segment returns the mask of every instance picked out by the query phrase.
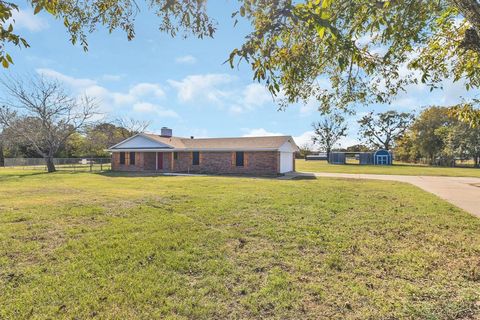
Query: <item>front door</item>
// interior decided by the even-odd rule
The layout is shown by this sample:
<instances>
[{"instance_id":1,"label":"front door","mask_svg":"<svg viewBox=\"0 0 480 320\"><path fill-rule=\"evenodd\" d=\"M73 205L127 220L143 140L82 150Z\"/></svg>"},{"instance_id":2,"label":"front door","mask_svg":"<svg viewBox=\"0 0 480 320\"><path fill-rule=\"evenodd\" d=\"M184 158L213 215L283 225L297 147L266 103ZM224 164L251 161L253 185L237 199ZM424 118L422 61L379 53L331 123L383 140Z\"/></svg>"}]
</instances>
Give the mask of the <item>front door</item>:
<instances>
[{"instance_id":1,"label":"front door","mask_svg":"<svg viewBox=\"0 0 480 320\"><path fill-rule=\"evenodd\" d=\"M157 154L157 170L162 170L163 168L163 154L164 153L160 152L158 153Z\"/></svg>"}]
</instances>

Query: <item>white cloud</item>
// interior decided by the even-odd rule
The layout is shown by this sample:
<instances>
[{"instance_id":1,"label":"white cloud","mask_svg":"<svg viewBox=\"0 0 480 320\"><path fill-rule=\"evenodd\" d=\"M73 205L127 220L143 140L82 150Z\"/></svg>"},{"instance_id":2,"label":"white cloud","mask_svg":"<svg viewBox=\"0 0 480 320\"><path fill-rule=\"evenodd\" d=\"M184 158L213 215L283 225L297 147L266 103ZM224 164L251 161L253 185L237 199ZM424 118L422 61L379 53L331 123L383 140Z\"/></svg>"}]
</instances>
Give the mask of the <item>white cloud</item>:
<instances>
[{"instance_id":1,"label":"white cloud","mask_svg":"<svg viewBox=\"0 0 480 320\"><path fill-rule=\"evenodd\" d=\"M300 106L300 115L303 116L310 116L313 112L318 111L319 107L319 103L316 99L312 98L305 103Z\"/></svg>"},{"instance_id":2,"label":"white cloud","mask_svg":"<svg viewBox=\"0 0 480 320\"><path fill-rule=\"evenodd\" d=\"M274 100L266 88L262 85L257 83L253 83L243 86L236 83L237 78L227 74L200 74L198 75L190 75L179 81L175 80L168 80L168 82L173 88L177 90L177 96L181 103L189 103L193 102L197 105L200 106L206 102L209 106L213 104L217 107L226 108L232 113L237 114L251 111L268 103Z\"/></svg>"},{"instance_id":3,"label":"white cloud","mask_svg":"<svg viewBox=\"0 0 480 320\"><path fill-rule=\"evenodd\" d=\"M61 73L52 69L40 68L35 71L43 76L56 79L64 83L71 88L74 94L85 94L98 99L102 112L110 112L116 109L132 106L131 110L135 111L146 112L147 104L151 104L152 112L160 116L171 117L178 117L177 112L157 106L151 103L165 96L165 93L160 85L155 83L139 83L132 86L128 91L124 92L112 91L100 85L96 80L85 78L75 78Z\"/></svg>"},{"instance_id":4,"label":"white cloud","mask_svg":"<svg viewBox=\"0 0 480 320\"><path fill-rule=\"evenodd\" d=\"M267 129L261 128L250 129L248 128L241 129L246 132L243 136L243 137L247 137L266 136L281 136L285 134L280 133L272 132L265 130Z\"/></svg>"},{"instance_id":5,"label":"white cloud","mask_svg":"<svg viewBox=\"0 0 480 320\"><path fill-rule=\"evenodd\" d=\"M11 22L15 28L25 29L31 32L37 32L45 29L49 27L49 26L46 20L37 14L38 15L34 15L32 9L19 9L19 11L13 10L12 15L12 19L9 19L6 24L8 26Z\"/></svg>"},{"instance_id":6,"label":"white cloud","mask_svg":"<svg viewBox=\"0 0 480 320\"><path fill-rule=\"evenodd\" d=\"M97 81L91 79L83 78L76 78L69 76L63 74L52 69L44 68L39 68L35 70L39 74L49 78L54 78L60 81L65 83L74 88L84 89L87 87L91 86L95 86L97 83Z\"/></svg>"},{"instance_id":7,"label":"white cloud","mask_svg":"<svg viewBox=\"0 0 480 320\"><path fill-rule=\"evenodd\" d=\"M268 90L267 90L265 86L257 83L253 83L246 86L243 91L244 101L246 105L253 106L260 106L272 101L272 97Z\"/></svg>"},{"instance_id":8,"label":"white cloud","mask_svg":"<svg viewBox=\"0 0 480 320\"><path fill-rule=\"evenodd\" d=\"M118 81L122 79L123 77L123 75L104 74L102 77L102 80L109 81Z\"/></svg>"},{"instance_id":9,"label":"white cloud","mask_svg":"<svg viewBox=\"0 0 480 320\"><path fill-rule=\"evenodd\" d=\"M298 136L294 136L293 138L296 144L300 147L307 146L311 149L315 149L313 144L312 139L314 132L312 131L307 131Z\"/></svg>"},{"instance_id":10,"label":"white cloud","mask_svg":"<svg viewBox=\"0 0 480 320\"><path fill-rule=\"evenodd\" d=\"M230 112L236 114L242 113L253 110L264 105L269 102L274 102L273 98L265 86L257 83L253 83L248 85L242 90L240 94L234 93L234 99L232 99L233 104L229 108Z\"/></svg>"},{"instance_id":11,"label":"white cloud","mask_svg":"<svg viewBox=\"0 0 480 320\"><path fill-rule=\"evenodd\" d=\"M351 146L362 143L357 138L353 138L355 137L349 135L349 136L341 138L336 147L346 148L350 146Z\"/></svg>"},{"instance_id":12,"label":"white cloud","mask_svg":"<svg viewBox=\"0 0 480 320\"><path fill-rule=\"evenodd\" d=\"M175 61L176 63L183 64L194 64L198 61L197 60L194 56L190 55L184 55L186 56L181 56L176 58Z\"/></svg>"},{"instance_id":13,"label":"white cloud","mask_svg":"<svg viewBox=\"0 0 480 320\"><path fill-rule=\"evenodd\" d=\"M314 144L312 140L314 136L314 131L307 131L297 136L292 137L296 143L299 147L307 146L312 150L318 150L319 146ZM335 148L344 148L360 143L357 139L352 136L348 136L340 139L338 143L333 147ZM320 150L318 151L322 151L324 150Z\"/></svg>"},{"instance_id":14,"label":"white cloud","mask_svg":"<svg viewBox=\"0 0 480 320\"><path fill-rule=\"evenodd\" d=\"M138 102L133 105L133 111L143 113L153 113L161 117L169 117L176 118L180 116L175 112L175 111L161 107L157 105L151 103L145 102Z\"/></svg>"},{"instance_id":15,"label":"white cloud","mask_svg":"<svg viewBox=\"0 0 480 320\"><path fill-rule=\"evenodd\" d=\"M227 74L203 74L201 75L189 75L180 81L172 80L168 80L168 83L177 90L178 99L182 102L188 102L202 100L206 100L210 102L219 103L226 97L230 95L229 91L224 86L232 82L235 78Z\"/></svg>"},{"instance_id":16,"label":"white cloud","mask_svg":"<svg viewBox=\"0 0 480 320\"><path fill-rule=\"evenodd\" d=\"M143 96L151 94L155 96L160 98L165 96L165 92L163 90L160 85L153 83L141 83L137 84L129 90L129 94L136 96Z\"/></svg>"}]
</instances>

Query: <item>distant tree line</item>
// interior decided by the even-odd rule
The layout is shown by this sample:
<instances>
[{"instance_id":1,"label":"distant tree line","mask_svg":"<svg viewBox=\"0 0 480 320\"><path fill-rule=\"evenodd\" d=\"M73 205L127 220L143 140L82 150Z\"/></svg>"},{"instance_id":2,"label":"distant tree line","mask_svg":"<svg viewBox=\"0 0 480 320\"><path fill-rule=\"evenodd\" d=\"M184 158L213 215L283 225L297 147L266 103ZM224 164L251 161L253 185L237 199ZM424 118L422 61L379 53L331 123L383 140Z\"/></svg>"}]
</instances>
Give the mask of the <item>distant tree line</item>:
<instances>
[{"instance_id":1,"label":"distant tree line","mask_svg":"<svg viewBox=\"0 0 480 320\"><path fill-rule=\"evenodd\" d=\"M396 139L394 151L395 155L395 159L407 162L424 162L432 165L455 166L456 160L472 160L475 167L480 167L480 128L471 126L467 123L461 121L453 114L449 108L433 106L423 110L404 134Z\"/></svg>"},{"instance_id":2,"label":"distant tree line","mask_svg":"<svg viewBox=\"0 0 480 320\"><path fill-rule=\"evenodd\" d=\"M313 143L328 154L332 150L359 152L381 149L392 150L396 160L406 162L420 162L432 165L455 166L458 160L470 160L475 167L480 167L480 127L471 125L471 123L459 120L455 108L433 106L424 109L417 117L412 113L400 113L393 110L375 114L372 111L357 121L360 126L358 134L363 143L343 149L335 148L335 144L346 135L346 126L343 117L336 115L324 115L321 120L312 125L314 129ZM303 147L301 152L307 155L310 151Z\"/></svg>"}]
</instances>

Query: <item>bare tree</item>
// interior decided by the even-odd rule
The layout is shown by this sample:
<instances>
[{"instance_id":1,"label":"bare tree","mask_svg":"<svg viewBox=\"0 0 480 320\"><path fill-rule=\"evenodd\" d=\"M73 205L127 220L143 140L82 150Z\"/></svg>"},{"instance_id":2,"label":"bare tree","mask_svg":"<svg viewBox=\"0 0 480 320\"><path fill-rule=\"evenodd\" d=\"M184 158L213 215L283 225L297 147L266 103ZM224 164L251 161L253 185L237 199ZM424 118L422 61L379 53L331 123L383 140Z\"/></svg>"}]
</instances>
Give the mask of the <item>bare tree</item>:
<instances>
[{"instance_id":1,"label":"bare tree","mask_svg":"<svg viewBox=\"0 0 480 320\"><path fill-rule=\"evenodd\" d=\"M333 147L342 137L346 136L347 127L344 119L341 115L335 114L330 114L325 116L318 122L312 124L314 131L314 135L312 141L326 151L327 155L327 160L329 161L330 152Z\"/></svg>"},{"instance_id":2,"label":"bare tree","mask_svg":"<svg viewBox=\"0 0 480 320\"><path fill-rule=\"evenodd\" d=\"M413 114L409 113L399 113L395 111L386 111L386 112L375 115L371 112L363 117L358 122L360 125L360 136L370 145L387 150L390 150L393 146L395 140L400 138L410 126L414 118Z\"/></svg>"},{"instance_id":3,"label":"bare tree","mask_svg":"<svg viewBox=\"0 0 480 320\"><path fill-rule=\"evenodd\" d=\"M5 139L3 135L3 131L0 131L0 167L4 167L5 165L4 147L4 139ZM0 128L1 130L1 125Z\"/></svg>"},{"instance_id":4,"label":"bare tree","mask_svg":"<svg viewBox=\"0 0 480 320\"><path fill-rule=\"evenodd\" d=\"M304 143L303 145L299 147L299 153L300 158L306 158L306 156L312 153L312 149L310 144L308 143Z\"/></svg>"},{"instance_id":5,"label":"bare tree","mask_svg":"<svg viewBox=\"0 0 480 320\"><path fill-rule=\"evenodd\" d=\"M114 122L117 126L121 128L121 132L123 136L124 139L128 138L135 134L143 132L150 126L151 122L147 121L139 120L131 118L119 118L114 121Z\"/></svg>"},{"instance_id":6,"label":"bare tree","mask_svg":"<svg viewBox=\"0 0 480 320\"><path fill-rule=\"evenodd\" d=\"M5 97L1 101L3 105L0 109L0 123L4 126L8 127L15 137L26 140L34 149L40 155L44 158L49 172L53 172L56 170L53 160L54 156L72 134L79 131L90 121L97 111L97 104L95 100L87 96L76 98L70 97L62 85L57 80L50 80L40 76L35 76L28 80L17 77L5 77L0 80L0 84L5 92Z\"/></svg>"}]
</instances>

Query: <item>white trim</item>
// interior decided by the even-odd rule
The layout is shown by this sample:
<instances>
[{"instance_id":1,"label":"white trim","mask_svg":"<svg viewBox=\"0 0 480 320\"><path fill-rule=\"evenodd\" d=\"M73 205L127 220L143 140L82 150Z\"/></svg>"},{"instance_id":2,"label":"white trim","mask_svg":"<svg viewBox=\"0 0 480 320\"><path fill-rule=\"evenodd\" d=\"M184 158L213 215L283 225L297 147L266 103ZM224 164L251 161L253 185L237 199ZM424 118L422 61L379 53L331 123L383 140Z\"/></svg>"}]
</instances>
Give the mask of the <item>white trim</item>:
<instances>
[{"instance_id":1,"label":"white trim","mask_svg":"<svg viewBox=\"0 0 480 320\"><path fill-rule=\"evenodd\" d=\"M123 143L128 141L140 135L140 133L136 134L135 135L128 138L118 143L113 146L112 146L108 149L106 150L109 151L111 150L109 149L113 149L119 145L123 144Z\"/></svg>"},{"instance_id":2,"label":"white trim","mask_svg":"<svg viewBox=\"0 0 480 320\"><path fill-rule=\"evenodd\" d=\"M128 138L113 146L106 150L111 152L114 150L121 150L119 151L130 150L128 149L124 149L116 148L119 146L139 136L140 136L149 140L159 145L164 145L168 147L166 148L173 148L172 146L166 143L158 141L148 135L142 133L138 133L133 136ZM138 150L140 149L136 149L134 150Z\"/></svg>"}]
</instances>

